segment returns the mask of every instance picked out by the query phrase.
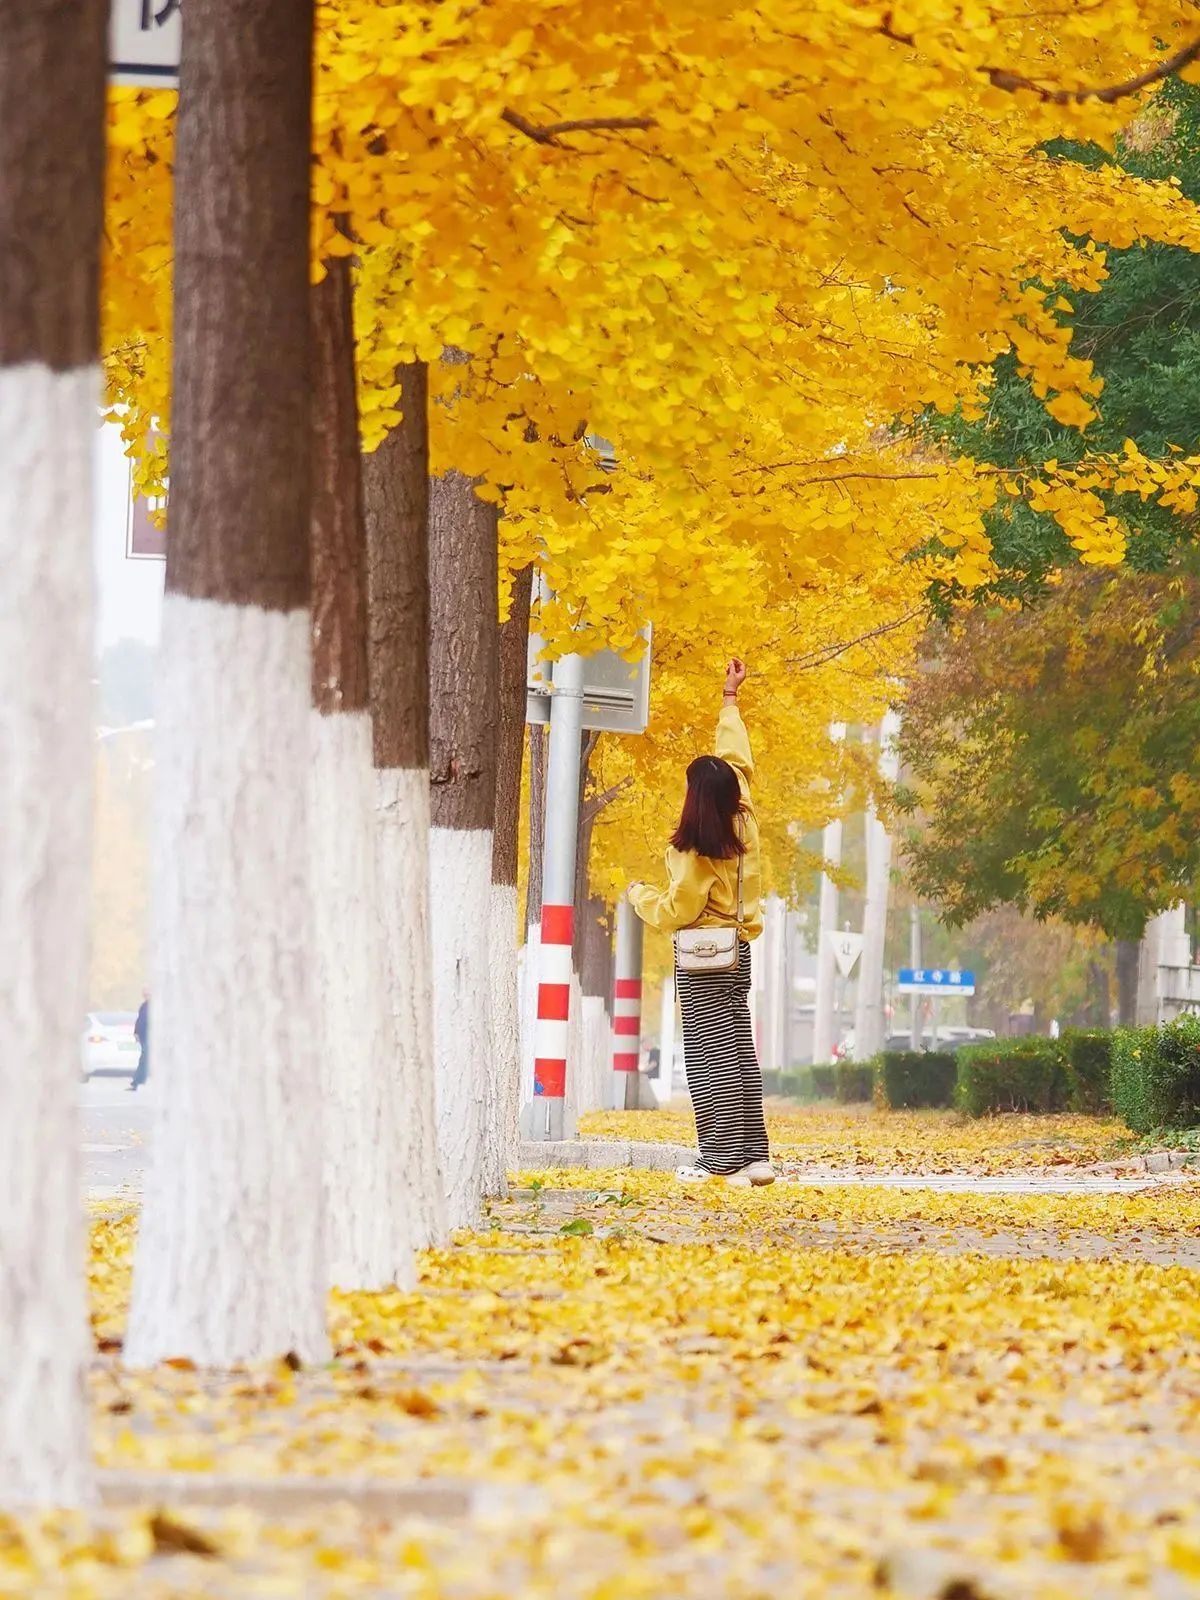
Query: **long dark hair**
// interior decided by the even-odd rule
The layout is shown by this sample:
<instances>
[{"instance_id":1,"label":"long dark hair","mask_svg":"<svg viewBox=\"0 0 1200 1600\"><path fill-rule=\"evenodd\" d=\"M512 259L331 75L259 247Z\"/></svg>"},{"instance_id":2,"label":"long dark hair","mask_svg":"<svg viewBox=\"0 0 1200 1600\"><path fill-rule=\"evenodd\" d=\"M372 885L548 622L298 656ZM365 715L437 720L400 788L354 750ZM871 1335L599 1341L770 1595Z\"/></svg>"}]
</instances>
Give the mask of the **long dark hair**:
<instances>
[{"instance_id":1,"label":"long dark hair","mask_svg":"<svg viewBox=\"0 0 1200 1600\"><path fill-rule=\"evenodd\" d=\"M679 851L692 852L711 859L733 859L745 853L745 846L737 831L736 820L742 808L740 785L735 770L727 761L715 756L702 756L693 761L687 769L687 790L681 816L671 842Z\"/></svg>"}]
</instances>

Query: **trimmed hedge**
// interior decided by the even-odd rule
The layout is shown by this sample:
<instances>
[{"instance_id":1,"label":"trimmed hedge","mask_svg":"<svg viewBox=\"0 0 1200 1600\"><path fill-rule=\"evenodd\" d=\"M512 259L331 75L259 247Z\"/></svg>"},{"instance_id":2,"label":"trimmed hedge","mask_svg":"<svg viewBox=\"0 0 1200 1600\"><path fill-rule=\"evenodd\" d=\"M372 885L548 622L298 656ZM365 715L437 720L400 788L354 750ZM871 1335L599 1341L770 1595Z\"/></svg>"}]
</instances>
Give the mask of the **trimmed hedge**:
<instances>
[{"instance_id":1,"label":"trimmed hedge","mask_svg":"<svg viewBox=\"0 0 1200 1600\"><path fill-rule=\"evenodd\" d=\"M1118 1030L1113 1037L1111 1065L1112 1106L1134 1132L1145 1133L1168 1127L1189 1127L1200 1123L1200 1018L1186 1014L1166 1026Z\"/></svg>"},{"instance_id":2,"label":"trimmed hedge","mask_svg":"<svg viewBox=\"0 0 1200 1600\"><path fill-rule=\"evenodd\" d=\"M1114 1034L1109 1030L1079 1030L1064 1031L1061 1041L1065 1049L1065 1064L1067 1088L1067 1107L1072 1111L1095 1114L1111 1111L1111 1057Z\"/></svg>"},{"instance_id":3,"label":"trimmed hedge","mask_svg":"<svg viewBox=\"0 0 1200 1600\"><path fill-rule=\"evenodd\" d=\"M833 1099L836 1092L835 1066L804 1066L785 1071L767 1069L762 1072L764 1094L770 1096L781 1096L803 1102Z\"/></svg>"},{"instance_id":4,"label":"trimmed hedge","mask_svg":"<svg viewBox=\"0 0 1200 1600\"><path fill-rule=\"evenodd\" d=\"M815 1065L809 1069L811 1074L812 1097L821 1100L835 1098L837 1087L836 1066L832 1064Z\"/></svg>"},{"instance_id":5,"label":"trimmed hedge","mask_svg":"<svg viewBox=\"0 0 1200 1600\"><path fill-rule=\"evenodd\" d=\"M886 1106L891 1109L936 1107L943 1108L953 1105L957 1069L955 1056L949 1052L885 1051L880 1058L879 1080Z\"/></svg>"},{"instance_id":6,"label":"trimmed hedge","mask_svg":"<svg viewBox=\"0 0 1200 1600\"><path fill-rule=\"evenodd\" d=\"M1063 1040L1038 1037L1026 1037L1017 1039L989 1041L964 1047L957 1053L957 1105L975 1118L989 1112L1008 1111L1048 1112L1063 1109L1068 1099L1067 1052Z\"/></svg>"},{"instance_id":7,"label":"trimmed hedge","mask_svg":"<svg viewBox=\"0 0 1200 1600\"><path fill-rule=\"evenodd\" d=\"M842 1104L868 1102L872 1099L875 1073L875 1058L861 1063L851 1061L839 1062L835 1066L836 1098Z\"/></svg>"}]
</instances>

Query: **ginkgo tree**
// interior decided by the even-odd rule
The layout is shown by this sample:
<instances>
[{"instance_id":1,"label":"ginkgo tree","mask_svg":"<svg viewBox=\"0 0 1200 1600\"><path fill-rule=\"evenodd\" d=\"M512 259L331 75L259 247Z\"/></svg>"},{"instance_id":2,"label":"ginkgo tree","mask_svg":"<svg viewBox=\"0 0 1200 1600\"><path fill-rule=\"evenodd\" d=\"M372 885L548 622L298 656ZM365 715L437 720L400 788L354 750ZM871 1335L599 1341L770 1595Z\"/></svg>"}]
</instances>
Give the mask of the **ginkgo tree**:
<instances>
[{"instance_id":1,"label":"ginkgo tree","mask_svg":"<svg viewBox=\"0 0 1200 1600\"><path fill-rule=\"evenodd\" d=\"M1055 131L1110 138L1129 95L1190 60L1186 5L1071 7L1054 19L987 8L971 28L941 0L907 8L813 9L800 19L763 8L619 4L602 22L584 8L340 3L319 12L314 131L312 257L353 260L361 438L369 452L414 419L401 403L402 371L428 367L429 469L474 480L479 498L502 506L505 566L542 565L557 595L540 620L552 644L630 643L647 615L678 637L677 659L710 640L771 648L760 619L798 593L807 601L793 628L832 608L849 637L904 616L912 585L943 569L968 585L988 576L985 510L1006 487L974 464L920 456L894 426L926 404L980 406L986 393L980 364L1011 348L1061 421L1087 423L1099 386L1088 362L1073 354L1041 283L1092 283L1104 270L1099 244L1157 237L1189 247L1198 236L1194 208L1172 188L1049 161L1037 146ZM110 395L137 450L143 487L160 482L166 456L142 445L152 418L170 435L180 408L168 385L172 249L163 207L171 166L171 108L159 97L115 97L105 310ZM1076 541L1103 540L1107 530L1076 494ZM591 437L611 439L621 467L602 484ZM678 742L695 715L683 694L667 700ZM424 861L424 815L414 809L409 840ZM795 714L814 740L813 705L798 693ZM943 552L904 566L936 538Z\"/></svg>"}]
</instances>

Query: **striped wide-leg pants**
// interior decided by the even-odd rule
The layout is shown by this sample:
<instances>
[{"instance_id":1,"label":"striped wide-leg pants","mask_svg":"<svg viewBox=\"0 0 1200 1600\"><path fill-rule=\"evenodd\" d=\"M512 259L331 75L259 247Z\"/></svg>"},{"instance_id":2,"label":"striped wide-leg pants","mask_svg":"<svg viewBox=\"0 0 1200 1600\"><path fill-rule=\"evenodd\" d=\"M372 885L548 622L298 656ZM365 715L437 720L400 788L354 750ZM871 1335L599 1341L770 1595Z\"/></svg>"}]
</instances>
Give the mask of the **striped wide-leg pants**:
<instances>
[{"instance_id":1,"label":"striped wide-leg pants","mask_svg":"<svg viewBox=\"0 0 1200 1600\"><path fill-rule=\"evenodd\" d=\"M770 1157L763 1108L762 1078L756 1056L748 999L751 982L751 956L748 942L740 940L738 965L735 971L716 973L675 971L682 1016L687 1080L695 1116L700 1152L698 1166L714 1174L730 1174Z\"/></svg>"}]
</instances>

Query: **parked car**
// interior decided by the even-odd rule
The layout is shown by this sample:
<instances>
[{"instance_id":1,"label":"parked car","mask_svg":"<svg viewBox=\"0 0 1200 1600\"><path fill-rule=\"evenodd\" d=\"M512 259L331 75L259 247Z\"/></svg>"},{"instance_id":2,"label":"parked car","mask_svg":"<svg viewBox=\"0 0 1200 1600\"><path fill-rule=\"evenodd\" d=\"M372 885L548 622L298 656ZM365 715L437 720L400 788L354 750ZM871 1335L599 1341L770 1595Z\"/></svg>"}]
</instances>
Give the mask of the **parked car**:
<instances>
[{"instance_id":1,"label":"parked car","mask_svg":"<svg viewBox=\"0 0 1200 1600\"><path fill-rule=\"evenodd\" d=\"M86 1083L93 1075L133 1075L139 1062L140 1048L134 1033L136 1013L131 1011L94 1011L87 1014L81 1040L81 1079Z\"/></svg>"},{"instance_id":2,"label":"parked car","mask_svg":"<svg viewBox=\"0 0 1200 1600\"><path fill-rule=\"evenodd\" d=\"M994 1030L956 1025L941 1025L938 1030L937 1051L953 1053L965 1045L996 1037ZM890 1034L885 1042L884 1049L890 1051L905 1051L911 1049L911 1034L907 1031ZM921 1050L928 1051L934 1048L930 1026L927 1022L919 1044Z\"/></svg>"}]
</instances>

